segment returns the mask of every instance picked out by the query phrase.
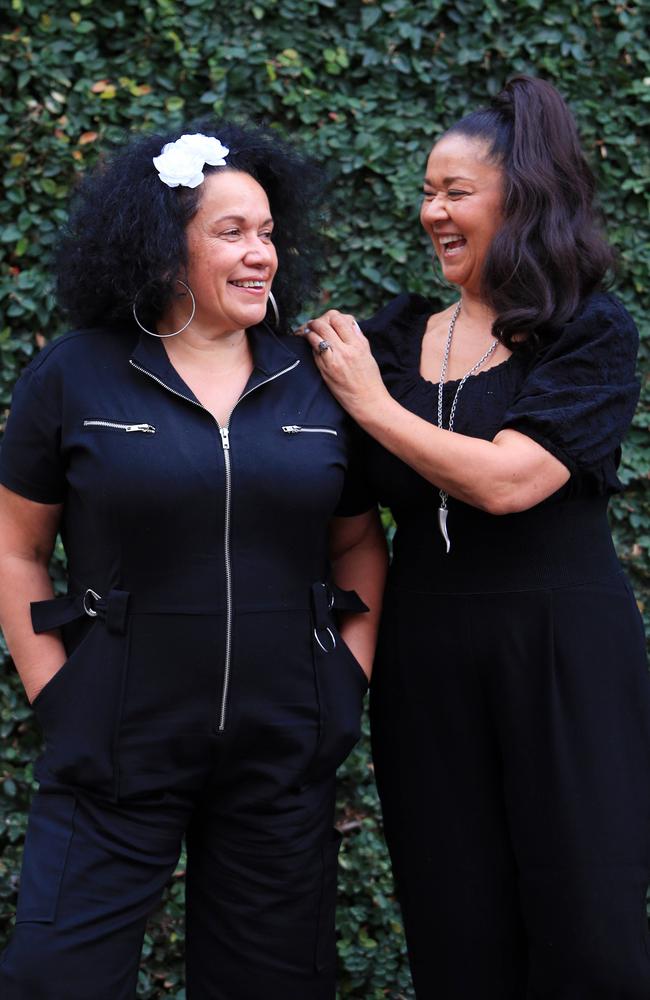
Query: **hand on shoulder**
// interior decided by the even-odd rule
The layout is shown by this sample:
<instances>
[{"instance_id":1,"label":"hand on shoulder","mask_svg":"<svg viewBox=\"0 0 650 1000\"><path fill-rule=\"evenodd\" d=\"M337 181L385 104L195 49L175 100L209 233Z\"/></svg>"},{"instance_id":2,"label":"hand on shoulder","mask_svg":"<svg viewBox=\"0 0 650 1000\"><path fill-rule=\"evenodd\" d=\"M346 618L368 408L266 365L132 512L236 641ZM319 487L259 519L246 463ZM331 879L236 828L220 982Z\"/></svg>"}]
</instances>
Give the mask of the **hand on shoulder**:
<instances>
[{"instance_id":1,"label":"hand on shoulder","mask_svg":"<svg viewBox=\"0 0 650 1000\"><path fill-rule=\"evenodd\" d=\"M354 417L359 418L387 395L377 363L373 357L367 339L362 332L354 316L334 310L330 310L318 318L311 320L296 332L307 339L313 350L316 363L327 385L344 408Z\"/></svg>"}]
</instances>

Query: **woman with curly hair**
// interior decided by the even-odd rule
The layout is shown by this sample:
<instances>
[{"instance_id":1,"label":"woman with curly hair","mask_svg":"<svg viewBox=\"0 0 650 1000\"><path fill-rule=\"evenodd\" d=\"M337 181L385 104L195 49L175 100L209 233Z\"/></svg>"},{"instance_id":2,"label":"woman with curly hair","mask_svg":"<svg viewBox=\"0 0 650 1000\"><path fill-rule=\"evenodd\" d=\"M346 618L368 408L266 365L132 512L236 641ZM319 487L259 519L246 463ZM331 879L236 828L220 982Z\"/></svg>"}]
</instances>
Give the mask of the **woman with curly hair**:
<instances>
[{"instance_id":1,"label":"woman with curly hair","mask_svg":"<svg viewBox=\"0 0 650 1000\"><path fill-rule=\"evenodd\" d=\"M307 345L283 335L312 284L319 177L312 164L268 131L204 122L197 131L135 138L103 162L81 185L59 256L59 293L77 329L51 343L27 368L16 388L0 459L0 612L6 640L46 738L27 834L14 937L0 966L2 1000L126 1000L134 997L145 922L177 864L184 838L187 846L187 997L199 1000L328 1000L334 997L334 904L338 840L333 824L335 770L358 738L361 706L371 665L386 551L377 514L352 468L350 420L322 383ZM55 599L47 565L60 529L67 557L68 594Z\"/></svg>"},{"instance_id":2,"label":"woman with curly hair","mask_svg":"<svg viewBox=\"0 0 650 1000\"><path fill-rule=\"evenodd\" d=\"M490 104L453 125L434 145L427 162L420 216L446 280L459 288L458 300L442 312L421 296L402 294L364 325L367 341L351 317L334 311L308 325L324 381L368 435L368 477L398 523L371 695L373 755L418 998L451 1000L646 1000L650 995L650 949L644 900L650 875L650 688L640 614L613 547L607 520L608 497L621 488L616 472L622 442L639 394L634 369L638 334L627 311L601 287L613 255L599 233L593 206L594 184L569 110L557 91L544 81L518 76Z\"/></svg>"}]
</instances>

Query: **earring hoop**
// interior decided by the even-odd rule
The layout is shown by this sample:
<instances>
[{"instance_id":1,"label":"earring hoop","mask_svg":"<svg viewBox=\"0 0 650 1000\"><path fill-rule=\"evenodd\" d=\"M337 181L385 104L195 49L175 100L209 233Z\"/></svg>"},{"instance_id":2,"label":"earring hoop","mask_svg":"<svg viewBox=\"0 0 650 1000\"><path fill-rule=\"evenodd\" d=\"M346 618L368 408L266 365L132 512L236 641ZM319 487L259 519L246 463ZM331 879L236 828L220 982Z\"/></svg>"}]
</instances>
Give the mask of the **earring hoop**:
<instances>
[{"instance_id":1,"label":"earring hoop","mask_svg":"<svg viewBox=\"0 0 650 1000\"><path fill-rule=\"evenodd\" d=\"M275 322L275 326L278 330L280 326L280 318L278 306L274 296L271 290L269 290L268 299L271 305L274 314Z\"/></svg>"},{"instance_id":2,"label":"earring hoop","mask_svg":"<svg viewBox=\"0 0 650 1000\"><path fill-rule=\"evenodd\" d=\"M162 339L173 337L178 335L184 331L191 323L194 317L196 310L196 300L190 287L182 280L177 278L176 281L184 287L191 297L192 305L191 315L187 321L179 330L166 334L161 334L149 330L142 324L137 315L136 308L137 294L132 306L132 310L134 318L138 326L146 333L157 338Z\"/></svg>"}]
</instances>

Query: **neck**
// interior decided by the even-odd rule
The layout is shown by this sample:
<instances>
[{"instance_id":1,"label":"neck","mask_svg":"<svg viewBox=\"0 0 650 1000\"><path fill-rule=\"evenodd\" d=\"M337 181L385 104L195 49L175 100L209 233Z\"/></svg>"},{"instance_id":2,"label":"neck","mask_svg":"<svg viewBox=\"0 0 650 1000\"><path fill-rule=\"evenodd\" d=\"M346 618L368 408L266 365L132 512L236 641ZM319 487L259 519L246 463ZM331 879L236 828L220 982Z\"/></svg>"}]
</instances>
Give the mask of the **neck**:
<instances>
[{"instance_id":1,"label":"neck","mask_svg":"<svg viewBox=\"0 0 650 1000\"><path fill-rule=\"evenodd\" d=\"M490 308L480 296L474 294L466 289L462 289L462 304L461 309L465 322L478 326L488 326L491 328L496 316L494 310Z\"/></svg>"},{"instance_id":2,"label":"neck","mask_svg":"<svg viewBox=\"0 0 650 1000\"><path fill-rule=\"evenodd\" d=\"M245 330L241 329L230 333L213 336L191 327L182 334L163 342L171 361L183 365L196 365L216 373L230 371L246 364L250 365L252 357L249 343Z\"/></svg>"}]
</instances>

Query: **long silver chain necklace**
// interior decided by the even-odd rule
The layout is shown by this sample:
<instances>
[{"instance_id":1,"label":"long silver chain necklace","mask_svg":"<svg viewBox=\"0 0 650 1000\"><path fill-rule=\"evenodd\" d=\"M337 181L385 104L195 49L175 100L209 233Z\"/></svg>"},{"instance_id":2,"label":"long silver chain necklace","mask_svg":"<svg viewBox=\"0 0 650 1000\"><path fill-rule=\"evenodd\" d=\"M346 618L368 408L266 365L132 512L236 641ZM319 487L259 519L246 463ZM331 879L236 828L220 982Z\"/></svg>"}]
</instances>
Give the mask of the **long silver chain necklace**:
<instances>
[{"instance_id":1,"label":"long silver chain necklace","mask_svg":"<svg viewBox=\"0 0 650 1000\"><path fill-rule=\"evenodd\" d=\"M437 405L437 427L443 430L443 391L447 376L449 358L454 329L461 309L462 299L457 305L450 319L438 386ZM453 432L454 419L459 395L468 377L478 370L497 348L499 341L496 338L482 356L465 374L460 381L453 398L449 418L448 432ZM438 513L438 519L439 529L446 544L446 552L449 553L451 545L447 527L448 507L447 508L448 493L442 489L439 490L440 502Z\"/></svg>"}]
</instances>

